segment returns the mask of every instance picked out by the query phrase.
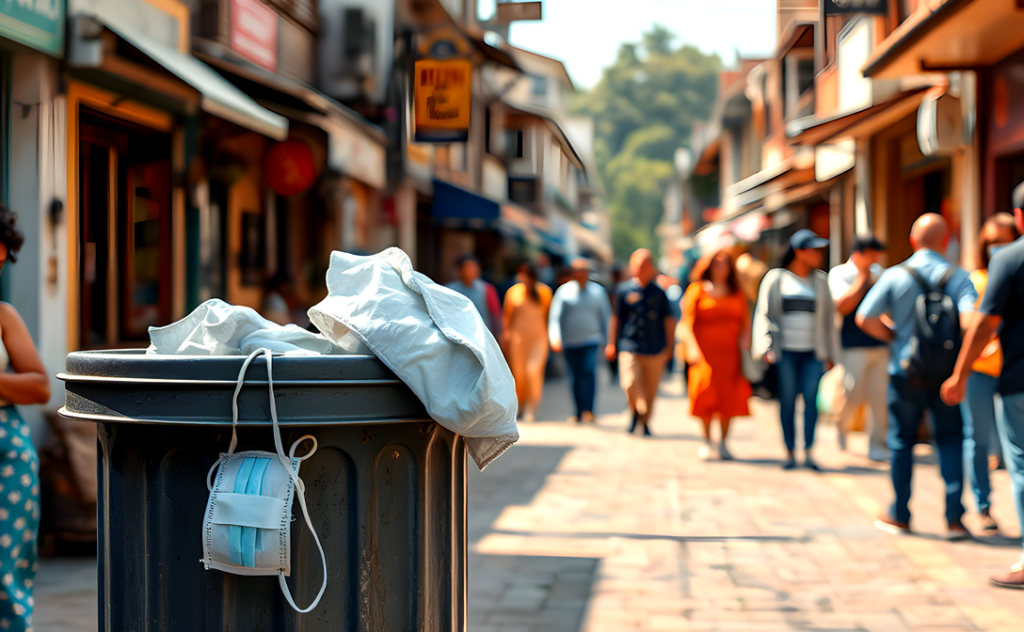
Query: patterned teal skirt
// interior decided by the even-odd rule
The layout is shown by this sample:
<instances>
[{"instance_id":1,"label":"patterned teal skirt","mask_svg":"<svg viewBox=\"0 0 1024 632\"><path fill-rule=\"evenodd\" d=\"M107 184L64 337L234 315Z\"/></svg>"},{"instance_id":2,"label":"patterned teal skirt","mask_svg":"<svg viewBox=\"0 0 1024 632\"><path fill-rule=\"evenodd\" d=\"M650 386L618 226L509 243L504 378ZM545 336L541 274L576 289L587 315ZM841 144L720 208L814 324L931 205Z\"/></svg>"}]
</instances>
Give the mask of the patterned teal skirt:
<instances>
[{"instance_id":1,"label":"patterned teal skirt","mask_svg":"<svg viewBox=\"0 0 1024 632\"><path fill-rule=\"evenodd\" d=\"M38 457L31 441L29 427L21 418L14 406L0 407L0 631L28 632L32 631L33 599L33 584L37 568L37 538L40 514L38 468Z\"/></svg>"}]
</instances>

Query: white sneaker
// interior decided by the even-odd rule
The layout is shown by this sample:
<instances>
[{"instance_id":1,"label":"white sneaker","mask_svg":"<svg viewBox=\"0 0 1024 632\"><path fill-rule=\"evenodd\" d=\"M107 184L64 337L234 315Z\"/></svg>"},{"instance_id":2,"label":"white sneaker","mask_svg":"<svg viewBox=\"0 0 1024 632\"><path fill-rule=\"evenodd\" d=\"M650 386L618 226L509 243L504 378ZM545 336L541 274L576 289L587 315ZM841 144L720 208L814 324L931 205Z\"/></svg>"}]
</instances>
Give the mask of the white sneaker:
<instances>
[{"instance_id":1,"label":"white sneaker","mask_svg":"<svg viewBox=\"0 0 1024 632\"><path fill-rule=\"evenodd\" d=\"M710 444L703 444L698 450L697 455L700 460L706 461L710 459L712 455L712 450Z\"/></svg>"},{"instance_id":2,"label":"white sneaker","mask_svg":"<svg viewBox=\"0 0 1024 632\"><path fill-rule=\"evenodd\" d=\"M868 457L871 461L880 462L889 462L891 459L891 454L888 449L874 446L869 446Z\"/></svg>"}]
</instances>

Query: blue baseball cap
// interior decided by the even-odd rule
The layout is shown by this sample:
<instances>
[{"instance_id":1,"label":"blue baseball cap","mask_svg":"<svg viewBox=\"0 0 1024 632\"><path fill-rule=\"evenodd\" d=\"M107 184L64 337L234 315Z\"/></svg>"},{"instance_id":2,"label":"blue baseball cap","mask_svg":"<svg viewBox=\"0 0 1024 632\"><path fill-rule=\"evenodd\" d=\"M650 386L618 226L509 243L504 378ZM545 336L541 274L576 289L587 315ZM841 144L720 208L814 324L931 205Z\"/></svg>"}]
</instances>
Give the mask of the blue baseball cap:
<instances>
[{"instance_id":1,"label":"blue baseball cap","mask_svg":"<svg viewBox=\"0 0 1024 632\"><path fill-rule=\"evenodd\" d=\"M824 248L831 244L828 240L819 236L809 229L802 229L793 234L790 240L790 248L796 250Z\"/></svg>"}]
</instances>

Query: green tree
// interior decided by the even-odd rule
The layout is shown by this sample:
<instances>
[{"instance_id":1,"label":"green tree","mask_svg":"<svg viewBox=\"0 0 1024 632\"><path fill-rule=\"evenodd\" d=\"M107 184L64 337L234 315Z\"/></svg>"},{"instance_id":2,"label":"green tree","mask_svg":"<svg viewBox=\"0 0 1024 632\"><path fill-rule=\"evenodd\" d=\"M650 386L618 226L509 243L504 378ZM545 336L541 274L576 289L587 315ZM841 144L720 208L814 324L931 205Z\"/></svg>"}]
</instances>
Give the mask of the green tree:
<instances>
[{"instance_id":1,"label":"green tree","mask_svg":"<svg viewBox=\"0 0 1024 632\"><path fill-rule=\"evenodd\" d=\"M709 55L690 45L672 47L676 36L663 26L655 24L638 43L622 44L615 63L604 69L601 81L588 92L579 94L574 102L574 111L595 117L595 149L598 170L607 190L607 202L613 230L613 247L618 258L625 258L637 247L656 248L654 232L662 213L662 198L666 184L673 172L673 157L676 149L689 144L693 124L710 117L718 90L718 77L722 64L718 55Z\"/></svg>"}]
</instances>

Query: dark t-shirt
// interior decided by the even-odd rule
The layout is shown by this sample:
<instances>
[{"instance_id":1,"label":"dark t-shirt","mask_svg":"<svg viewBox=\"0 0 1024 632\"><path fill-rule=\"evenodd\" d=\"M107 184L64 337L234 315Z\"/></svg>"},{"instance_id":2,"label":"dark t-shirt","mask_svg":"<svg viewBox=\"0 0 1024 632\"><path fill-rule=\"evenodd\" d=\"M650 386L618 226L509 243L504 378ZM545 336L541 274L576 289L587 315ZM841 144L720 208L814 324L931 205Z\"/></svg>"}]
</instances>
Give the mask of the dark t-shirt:
<instances>
[{"instance_id":1,"label":"dark t-shirt","mask_svg":"<svg viewBox=\"0 0 1024 632\"><path fill-rule=\"evenodd\" d=\"M619 333L618 348L620 352L627 352L645 355L656 355L664 351L667 344L666 337L665 318L673 316L666 293L653 282L642 288L636 279L620 284L616 298L616 312L619 322Z\"/></svg>"},{"instance_id":2,"label":"dark t-shirt","mask_svg":"<svg viewBox=\"0 0 1024 632\"><path fill-rule=\"evenodd\" d=\"M1012 395L1024 392L1024 236L996 254L990 262L987 287L979 311L987 315L999 316L1003 319L999 332L1004 358L1003 368L999 379L999 392L1003 395Z\"/></svg>"}]
</instances>

